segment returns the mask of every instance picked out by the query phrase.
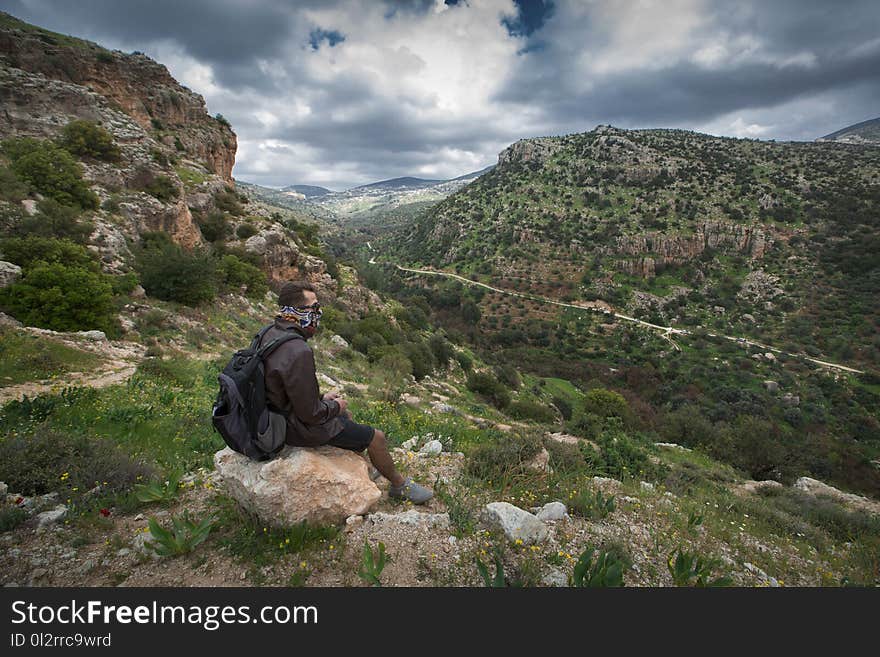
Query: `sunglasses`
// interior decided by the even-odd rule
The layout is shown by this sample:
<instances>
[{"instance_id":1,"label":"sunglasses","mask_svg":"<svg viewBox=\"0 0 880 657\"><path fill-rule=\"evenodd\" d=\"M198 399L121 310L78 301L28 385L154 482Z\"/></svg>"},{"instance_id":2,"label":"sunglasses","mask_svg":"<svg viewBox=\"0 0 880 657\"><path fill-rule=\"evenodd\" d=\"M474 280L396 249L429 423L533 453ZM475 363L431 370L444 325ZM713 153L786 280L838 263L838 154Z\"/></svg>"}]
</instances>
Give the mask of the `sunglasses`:
<instances>
[{"instance_id":1,"label":"sunglasses","mask_svg":"<svg viewBox=\"0 0 880 657\"><path fill-rule=\"evenodd\" d=\"M316 302L308 306L303 306L298 308L301 310L310 310L314 312L320 313L322 312L320 309L321 307L319 302Z\"/></svg>"}]
</instances>

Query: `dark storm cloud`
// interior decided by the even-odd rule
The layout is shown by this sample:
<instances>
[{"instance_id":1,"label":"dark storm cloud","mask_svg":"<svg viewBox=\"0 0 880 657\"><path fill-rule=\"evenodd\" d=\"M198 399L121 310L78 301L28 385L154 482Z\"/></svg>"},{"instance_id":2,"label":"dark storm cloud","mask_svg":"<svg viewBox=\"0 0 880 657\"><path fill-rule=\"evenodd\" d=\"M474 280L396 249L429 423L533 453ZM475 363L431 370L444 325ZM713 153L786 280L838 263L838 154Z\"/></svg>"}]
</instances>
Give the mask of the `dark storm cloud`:
<instances>
[{"instance_id":1,"label":"dark storm cloud","mask_svg":"<svg viewBox=\"0 0 880 657\"><path fill-rule=\"evenodd\" d=\"M719 0L593 0L445 0L383 0L382 4L324 0L0 0L0 8L34 24L127 50L142 50L166 63L177 78L205 96L210 108L232 120L241 145L235 176L270 184L315 183L336 187L431 170L454 176L490 164L501 149L521 137L589 130L599 122L629 127L679 127L777 139L810 139L880 114L880 6L875 0L840 2L793 0L730 2ZM445 34L465 30L468 39L445 42L439 53L418 47ZM496 28L467 32L477 20Z\"/></svg>"},{"instance_id":2,"label":"dark storm cloud","mask_svg":"<svg viewBox=\"0 0 880 657\"><path fill-rule=\"evenodd\" d=\"M707 11L710 22L719 35L750 35L761 42L763 61L751 61L747 58L721 59L708 68L687 59L678 59L659 67L651 65L636 69L592 74L584 88L571 87L572 80L583 80L583 74L570 65L577 55L572 38L573 30L558 25L548 46L547 33L540 33L540 46L534 54L528 46L519 53L523 62L496 98L500 102L518 104L536 102L542 109L548 125L560 131L573 130L594 120L632 127L693 124L744 109L767 108L814 95L837 91L841 99L849 96L863 104L852 108L852 116L872 117L880 113L880 46L877 29L880 7L876 1L830 3L816 0L782 0L770 3L718 2ZM611 35L586 21L576 30L588 52L600 52L609 45ZM823 127L790 126L786 132L773 137L809 139L821 135Z\"/></svg>"}]
</instances>

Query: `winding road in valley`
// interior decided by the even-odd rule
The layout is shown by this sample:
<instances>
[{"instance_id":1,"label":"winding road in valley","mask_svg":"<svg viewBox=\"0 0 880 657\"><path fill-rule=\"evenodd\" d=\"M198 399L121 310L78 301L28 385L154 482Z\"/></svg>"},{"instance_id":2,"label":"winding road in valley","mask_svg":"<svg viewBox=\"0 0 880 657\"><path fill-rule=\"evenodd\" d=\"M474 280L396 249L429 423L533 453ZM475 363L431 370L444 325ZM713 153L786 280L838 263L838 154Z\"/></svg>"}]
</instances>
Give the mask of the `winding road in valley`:
<instances>
[{"instance_id":1,"label":"winding road in valley","mask_svg":"<svg viewBox=\"0 0 880 657\"><path fill-rule=\"evenodd\" d=\"M686 336L693 335L692 330L663 326L644 321L630 316L615 312L605 302L589 302L581 304L575 304L558 301L543 296L501 289L448 272L404 267L395 263L389 263L394 265L398 270L418 274L445 277L458 280L468 285L481 287L499 293L544 303L576 309L597 312L659 331L663 337L670 341L674 348L680 351L680 347L675 343L673 336L678 335ZM825 367L857 374L864 374L862 370L801 355L788 352L781 349L745 338L709 332L708 336L721 338L741 344L759 348L765 351L803 359ZM374 256L369 262L376 265ZM373 250L368 242L368 247Z\"/></svg>"}]
</instances>

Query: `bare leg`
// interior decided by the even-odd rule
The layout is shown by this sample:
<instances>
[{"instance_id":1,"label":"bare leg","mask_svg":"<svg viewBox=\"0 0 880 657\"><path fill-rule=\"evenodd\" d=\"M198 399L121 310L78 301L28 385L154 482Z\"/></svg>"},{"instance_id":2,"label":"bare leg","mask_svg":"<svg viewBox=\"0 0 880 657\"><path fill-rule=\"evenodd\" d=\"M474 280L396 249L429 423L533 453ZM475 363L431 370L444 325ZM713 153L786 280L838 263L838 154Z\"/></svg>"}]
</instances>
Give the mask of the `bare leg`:
<instances>
[{"instance_id":1,"label":"bare leg","mask_svg":"<svg viewBox=\"0 0 880 657\"><path fill-rule=\"evenodd\" d=\"M404 479L397 470L388 449L385 434L380 430L376 429L372 440L367 449L370 459L373 465L379 472L383 476L394 486L400 486L404 483Z\"/></svg>"}]
</instances>

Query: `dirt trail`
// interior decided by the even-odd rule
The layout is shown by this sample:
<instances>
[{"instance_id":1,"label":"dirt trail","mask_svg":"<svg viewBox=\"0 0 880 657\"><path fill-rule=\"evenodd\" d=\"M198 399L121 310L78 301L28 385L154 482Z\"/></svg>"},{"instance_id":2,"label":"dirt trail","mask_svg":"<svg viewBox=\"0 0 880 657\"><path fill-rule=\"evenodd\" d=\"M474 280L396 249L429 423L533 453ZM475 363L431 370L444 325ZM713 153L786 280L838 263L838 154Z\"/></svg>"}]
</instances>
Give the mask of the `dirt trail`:
<instances>
[{"instance_id":1,"label":"dirt trail","mask_svg":"<svg viewBox=\"0 0 880 657\"><path fill-rule=\"evenodd\" d=\"M580 304L572 304L551 299L538 295L516 292L498 288L454 274L440 271L408 268L393 264L398 270L412 273L446 277L455 279L472 286L482 287L503 294L586 311L601 312L619 319L661 331L663 336L670 341L676 350L681 350L672 339L672 335L693 335L692 331L685 329L663 326L640 320L636 318L615 312L609 309L608 305L601 302L588 302ZM710 337L719 337L727 340L808 361L827 367L857 374L864 374L862 370L785 351L781 349L740 337L709 333ZM371 258L370 262L374 263L375 258Z\"/></svg>"},{"instance_id":2,"label":"dirt trail","mask_svg":"<svg viewBox=\"0 0 880 657\"><path fill-rule=\"evenodd\" d=\"M67 372L60 375L57 379L29 382L0 388L0 406L12 400L22 400L25 396L32 398L41 394L58 392L64 388L79 386L100 388L124 382L136 371L137 362L118 361L114 360L104 364L101 368L87 372Z\"/></svg>"}]
</instances>

